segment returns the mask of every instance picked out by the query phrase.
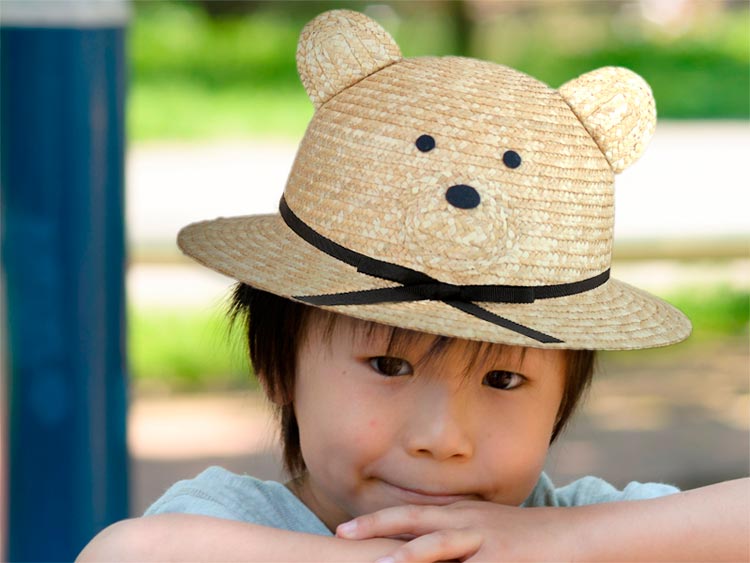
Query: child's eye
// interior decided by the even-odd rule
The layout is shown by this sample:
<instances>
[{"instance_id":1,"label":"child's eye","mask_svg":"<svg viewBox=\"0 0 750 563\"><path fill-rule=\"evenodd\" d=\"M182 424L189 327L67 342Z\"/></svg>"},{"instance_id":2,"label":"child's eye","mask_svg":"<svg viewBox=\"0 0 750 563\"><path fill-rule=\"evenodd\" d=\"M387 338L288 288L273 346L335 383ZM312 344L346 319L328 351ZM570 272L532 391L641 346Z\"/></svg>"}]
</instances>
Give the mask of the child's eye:
<instances>
[{"instance_id":1,"label":"child's eye","mask_svg":"<svg viewBox=\"0 0 750 563\"><path fill-rule=\"evenodd\" d=\"M523 384L527 380L524 376L509 371L495 370L487 373L484 377L483 384L495 388L505 390L511 390Z\"/></svg>"},{"instance_id":2,"label":"child's eye","mask_svg":"<svg viewBox=\"0 0 750 563\"><path fill-rule=\"evenodd\" d=\"M413 368L409 362L400 358L384 356L369 358L369 363L372 368L379 373L386 376L396 376L409 375L413 374Z\"/></svg>"}]
</instances>

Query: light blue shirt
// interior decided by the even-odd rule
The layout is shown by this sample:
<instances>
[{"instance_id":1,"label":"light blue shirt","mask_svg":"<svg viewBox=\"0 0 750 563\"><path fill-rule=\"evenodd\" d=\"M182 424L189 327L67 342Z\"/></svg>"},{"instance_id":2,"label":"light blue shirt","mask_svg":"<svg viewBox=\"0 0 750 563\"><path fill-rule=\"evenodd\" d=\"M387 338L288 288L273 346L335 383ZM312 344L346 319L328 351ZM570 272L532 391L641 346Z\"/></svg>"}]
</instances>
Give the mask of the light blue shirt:
<instances>
[{"instance_id":1,"label":"light blue shirt","mask_svg":"<svg viewBox=\"0 0 750 563\"><path fill-rule=\"evenodd\" d=\"M210 467L195 478L177 482L145 512L144 516L166 513L183 513L209 516L257 524L282 529L331 536L331 532L313 512L282 484L274 481L262 481L246 475L238 475L219 467ZM664 484L631 482L623 490L619 490L603 480L595 477L585 477L561 488L556 488L544 472L531 494L522 506L576 506L626 500L635 500L653 498L679 492L676 487Z\"/></svg>"}]
</instances>

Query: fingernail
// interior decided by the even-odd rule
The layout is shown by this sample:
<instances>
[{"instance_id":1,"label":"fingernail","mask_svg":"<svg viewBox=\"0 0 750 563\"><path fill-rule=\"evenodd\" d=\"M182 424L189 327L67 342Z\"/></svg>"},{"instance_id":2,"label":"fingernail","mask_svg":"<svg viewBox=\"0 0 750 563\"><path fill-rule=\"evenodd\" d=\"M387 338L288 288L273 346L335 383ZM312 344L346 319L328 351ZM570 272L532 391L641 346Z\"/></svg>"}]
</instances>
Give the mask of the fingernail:
<instances>
[{"instance_id":1,"label":"fingernail","mask_svg":"<svg viewBox=\"0 0 750 563\"><path fill-rule=\"evenodd\" d=\"M384 557L383 557L376 560L375 563L395 563L395 559L393 557L388 556Z\"/></svg>"},{"instance_id":2,"label":"fingernail","mask_svg":"<svg viewBox=\"0 0 750 563\"><path fill-rule=\"evenodd\" d=\"M356 530L357 525L356 521L351 521L341 524L337 528L337 535L347 536L352 535Z\"/></svg>"}]
</instances>

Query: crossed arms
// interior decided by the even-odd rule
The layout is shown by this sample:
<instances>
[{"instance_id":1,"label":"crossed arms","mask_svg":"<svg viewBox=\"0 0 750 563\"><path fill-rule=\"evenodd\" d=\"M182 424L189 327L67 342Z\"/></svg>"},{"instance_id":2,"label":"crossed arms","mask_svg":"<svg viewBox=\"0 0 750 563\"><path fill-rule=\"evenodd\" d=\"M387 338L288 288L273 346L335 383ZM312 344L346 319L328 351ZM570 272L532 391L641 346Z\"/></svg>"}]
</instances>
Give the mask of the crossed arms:
<instances>
[{"instance_id":1,"label":"crossed arms","mask_svg":"<svg viewBox=\"0 0 750 563\"><path fill-rule=\"evenodd\" d=\"M355 519L356 527L346 535L341 525L335 538L282 530L228 520L185 514L165 514L122 521L111 526L94 538L79 556L79 562L99 561L374 561L388 557L395 562L418 561L522 561L748 561L750 557L750 479L740 479L655 499L617 502L566 508L518 508L477 501L465 501L443 507L403 506L390 508Z\"/></svg>"}]
</instances>

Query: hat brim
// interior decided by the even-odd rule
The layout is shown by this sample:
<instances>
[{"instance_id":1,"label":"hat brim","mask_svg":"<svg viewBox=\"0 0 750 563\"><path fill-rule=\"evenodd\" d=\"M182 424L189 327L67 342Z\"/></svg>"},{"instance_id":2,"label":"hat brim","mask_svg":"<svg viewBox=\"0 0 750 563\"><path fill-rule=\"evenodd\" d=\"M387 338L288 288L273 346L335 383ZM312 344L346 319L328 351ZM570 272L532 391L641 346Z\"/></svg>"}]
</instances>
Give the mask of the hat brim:
<instances>
[{"instance_id":1,"label":"hat brim","mask_svg":"<svg viewBox=\"0 0 750 563\"><path fill-rule=\"evenodd\" d=\"M620 350L664 346L684 340L691 332L691 323L684 314L663 300L621 281L611 279L596 289L570 296L538 300L530 304L476 303L495 314L558 339L563 342L546 344L461 311L440 301L431 300L361 305L327 306L322 308L353 317L408 329L459 338L541 348ZM260 215L217 219L188 225L179 234L178 243L182 251L203 265L254 287L288 298L390 287L398 284L357 272L355 268L326 254L304 241L288 228L279 215Z\"/></svg>"}]
</instances>

